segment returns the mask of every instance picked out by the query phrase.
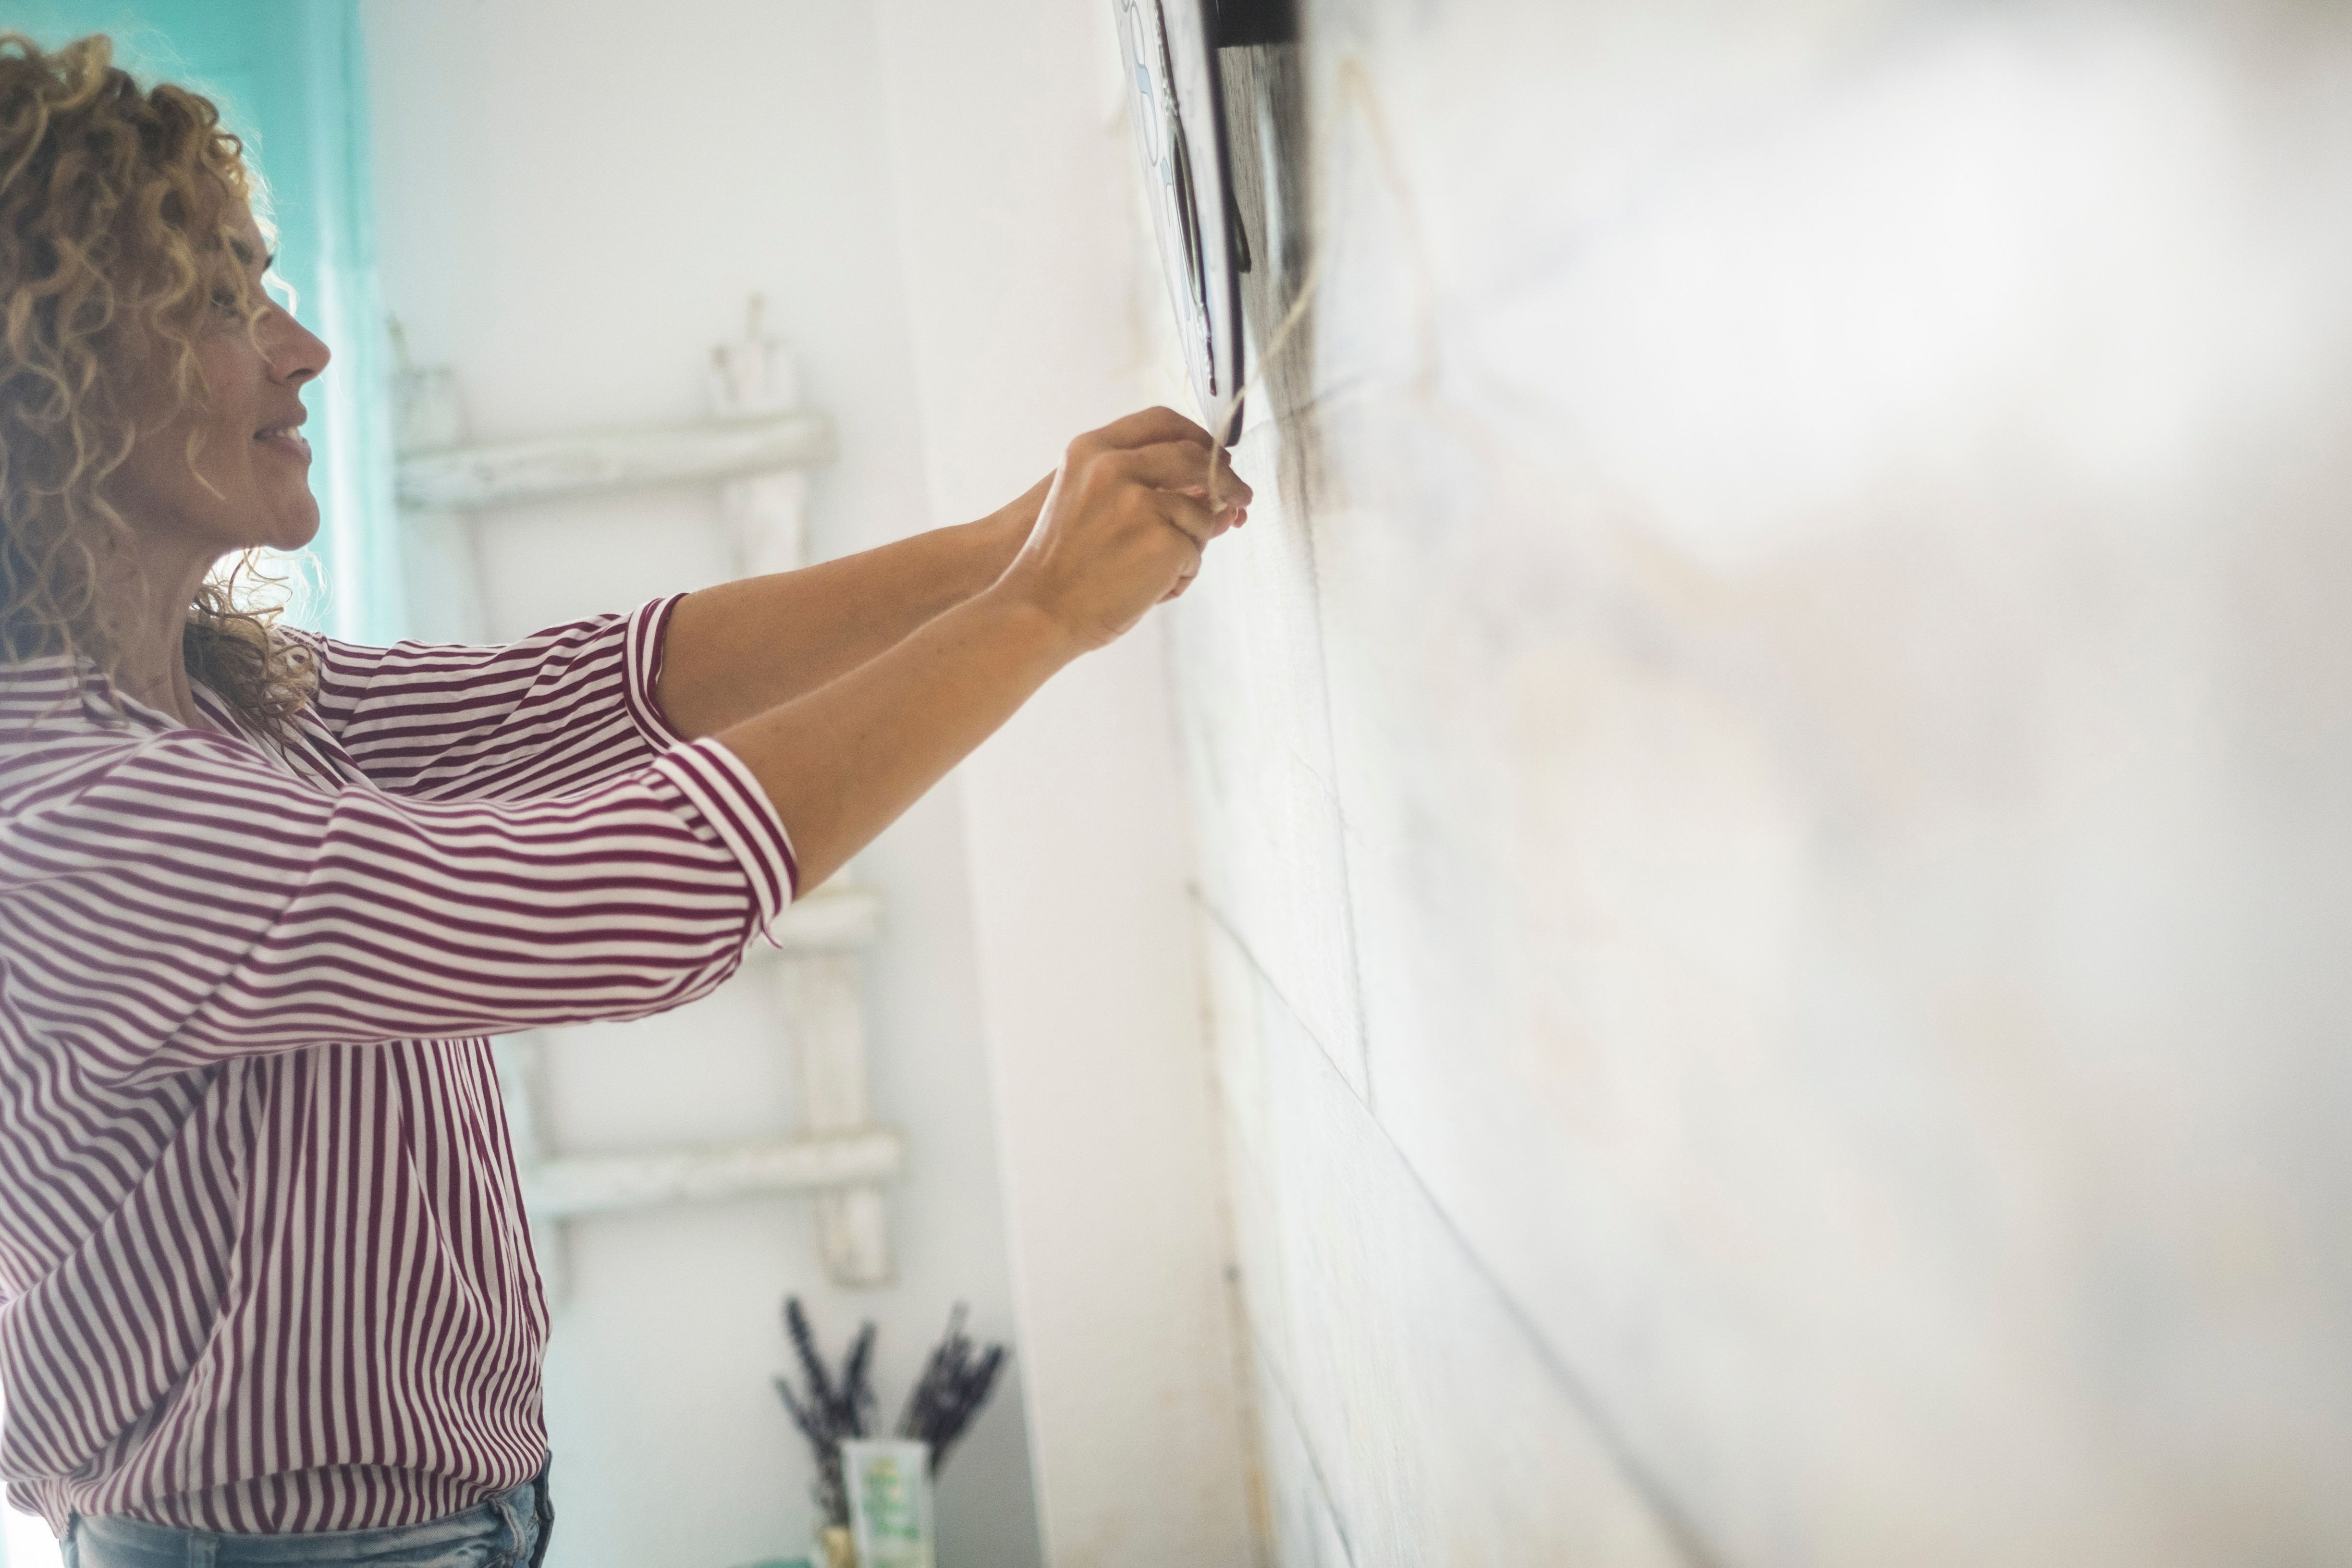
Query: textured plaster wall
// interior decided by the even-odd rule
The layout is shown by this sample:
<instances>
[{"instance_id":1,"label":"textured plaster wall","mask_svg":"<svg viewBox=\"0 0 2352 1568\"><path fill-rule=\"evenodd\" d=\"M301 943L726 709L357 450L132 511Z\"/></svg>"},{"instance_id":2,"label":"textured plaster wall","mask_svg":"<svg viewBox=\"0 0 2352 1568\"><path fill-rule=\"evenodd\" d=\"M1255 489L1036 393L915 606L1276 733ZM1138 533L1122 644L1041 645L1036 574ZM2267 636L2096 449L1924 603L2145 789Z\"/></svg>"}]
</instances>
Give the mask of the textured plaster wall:
<instances>
[{"instance_id":1,"label":"textured plaster wall","mask_svg":"<svg viewBox=\"0 0 2352 1568\"><path fill-rule=\"evenodd\" d=\"M1174 616L1173 660L1195 815L1218 1080L1267 1514L1281 1564L2315 1563L2352 1558L2352 23L2338 6L1314 0L1303 46L1234 61L1261 329L1321 259L1318 293L1241 447L1262 502Z\"/></svg>"}]
</instances>

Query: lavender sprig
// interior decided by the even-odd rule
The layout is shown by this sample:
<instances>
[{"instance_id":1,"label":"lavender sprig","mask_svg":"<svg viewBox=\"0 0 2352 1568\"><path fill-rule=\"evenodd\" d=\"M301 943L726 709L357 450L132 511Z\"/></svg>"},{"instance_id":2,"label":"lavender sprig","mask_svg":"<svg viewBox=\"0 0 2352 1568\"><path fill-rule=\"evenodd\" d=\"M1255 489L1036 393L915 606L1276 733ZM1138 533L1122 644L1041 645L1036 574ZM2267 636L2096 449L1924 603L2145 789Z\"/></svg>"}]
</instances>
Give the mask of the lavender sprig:
<instances>
[{"instance_id":1,"label":"lavender sprig","mask_svg":"<svg viewBox=\"0 0 2352 1568\"><path fill-rule=\"evenodd\" d=\"M786 1299L784 1323L799 1359L807 1391L797 1394L786 1378L779 1376L773 1382L796 1426L810 1442L816 1462L816 1474L811 1495L829 1523L846 1527L850 1515L842 1469L841 1442L868 1436L875 1405L869 1373L876 1330L872 1322L865 1322L847 1353L838 1381L830 1374L801 1304L796 1297Z\"/></svg>"},{"instance_id":2,"label":"lavender sprig","mask_svg":"<svg viewBox=\"0 0 2352 1568\"><path fill-rule=\"evenodd\" d=\"M897 1424L897 1435L929 1444L934 1475L989 1397L1007 1354L1005 1347L992 1344L975 1355L973 1342L964 1331L968 1308L960 1302L951 1313L946 1331L930 1354Z\"/></svg>"},{"instance_id":3,"label":"lavender sprig","mask_svg":"<svg viewBox=\"0 0 2352 1568\"><path fill-rule=\"evenodd\" d=\"M796 1297L786 1299L782 1318L798 1359L803 1388L797 1390L788 1377L777 1376L773 1383L794 1425L809 1443L817 1462L811 1495L828 1523L846 1527L850 1514L840 1447L843 1442L874 1433L877 1396L871 1382L877 1325L865 1321L848 1347L837 1374L826 1363L803 1306ZM935 1475L990 1395L1008 1354L1002 1344L977 1348L964 1329L969 1309L960 1302L951 1312L944 1337L930 1353L896 1426L898 1435L929 1444Z\"/></svg>"}]
</instances>

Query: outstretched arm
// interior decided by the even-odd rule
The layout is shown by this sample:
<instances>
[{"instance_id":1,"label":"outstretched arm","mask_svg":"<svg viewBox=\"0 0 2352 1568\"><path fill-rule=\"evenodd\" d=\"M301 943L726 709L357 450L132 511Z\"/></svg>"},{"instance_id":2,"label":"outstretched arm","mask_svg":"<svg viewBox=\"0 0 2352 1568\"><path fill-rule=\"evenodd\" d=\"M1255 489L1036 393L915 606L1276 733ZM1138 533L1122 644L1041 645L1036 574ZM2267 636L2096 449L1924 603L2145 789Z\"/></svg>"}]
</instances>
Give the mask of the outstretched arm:
<instances>
[{"instance_id":1,"label":"outstretched arm","mask_svg":"<svg viewBox=\"0 0 2352 1568\"><path fill-rule=\"evenodd\" d=\"M1051 474L1021 497L980 521L930 531L882 547L788 573L740 580L694 592L679 602L667 629L661 664L658 700L670 724L689 739L708 735L814 690L898 644L932 618L974 596L997 580L1025 542L1053 480Z\"/></svg>"},{"instance_id":2,"label":"outstretched arm","mask_svg":"<svg viewBox=\"0 0 2352 1568\"><path fill-rule=\"evenodd\" d=\"M418 799L535 798L586 786L646 763L677 738L698 739L813 690L896 644L926 622L995 582L1026 540L1052 480L1048 479L979 522L939 530L837 561L655 601L628 615L595 616L488 647L403 643L374 648L299 633L313 645L320 674L313 711L371 780L389 792Z\"/></svg>"},{"instance_id":3,"label":"outstretched arm","mask_svg":"<svg viewBox=\"0 0 2352 1568\"><path fill-rule=\"evenodd\" d=\"M816 886L877 834L1017 710L1051 675L1081 653L1111 642L1192 577L1207 542L1238 521L1250 494L1218 456L1214 500L1204 496L1212 458L1207 432L1168 409L1152 409L1073 441L1018 554L990 585L820 688L719 731L715 738L750 766L794 842L802 889Z\"/></svg>"},{"instance_id":4,"label":"outstretched arm","mask_svg":"<svg viewBox=\"0 0 2352 1568\"><path fill-rule=\"evenodd\" d=\"M829 684L590 788L524 798L417 799L356 784L326 792L290 777L232 735L194 727L113 737L64 773L0 837L0 949L32 955L9 982L14 1013L110 1081L142 1081L232 1058L332 1043L426 1039L651 1013L706 993L733 970L750 936L872 838L1071 658L1112 640L1199 568L1202 547L1235 520L1248 492L1234 480L1222 510L1185 491L1209 461L1206 434L1159 409L1074 441L1021 552L991 585Z\"/></svg>"}]
</instances>

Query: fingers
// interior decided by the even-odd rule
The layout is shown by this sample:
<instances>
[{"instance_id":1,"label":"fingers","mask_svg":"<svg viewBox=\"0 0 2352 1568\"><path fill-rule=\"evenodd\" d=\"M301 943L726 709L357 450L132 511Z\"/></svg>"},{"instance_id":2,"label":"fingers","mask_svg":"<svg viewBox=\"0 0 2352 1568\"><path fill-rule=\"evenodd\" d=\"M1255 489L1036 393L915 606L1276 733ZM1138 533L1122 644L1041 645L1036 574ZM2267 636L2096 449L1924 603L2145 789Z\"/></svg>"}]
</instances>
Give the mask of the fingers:
<instances>
[{"instance_id":1,"label":"fingers","mask_svg":"<svg viewBox=\"0 0 2352 1568\"><path fill-rule=\"evenodd\" d=\"M1186 537L1198 551L1204 548L1232 525L1234 513L1213 509L1208 502L1194 497L1166 491L1150 492L1153 503L1160 517Z\"/></svg>"},{"instance_id":2,"label":"fingers","mask_svg":"<svg viewBox=\"0 0 2352 1568\"><path fill-rule=\"evenodd\" d=\"M1072 441L1049 487L1037 522L1007 576L1019 576L1039 603L1097 645L1122 633L1150 603L1180 597L1199 576L1206 545L1242 521L1254 494L1199 426L1167 408L1144 411Z\"/></svg>"},{"instance_id":3,"label":"fingers","mask_svg":"<svg viewBox=\"0 0 2352 1568\"><path fill-rule=\"evenodd\" d=\"M1158 406L1129 415L1080 438L1081 442L1091 440L1108 449L1126 449L1171 442L1187 442L1205 448L1213 445L1209 431L1169 407Z\"/></svg>"},{"instance_id":4,"label":"fingers","mask_svg":"<svg viewBox=\"0 0 2352 1568\"><path fill-rule=\"evenodd\" d=\"M1218 451L1213 464L1206 448L1182 442L1168 442L1125 451L1110 460L1124 476L1156 489L1200 494L1211 500L1223 510L1246 506L1255 498L1252 489L1234 472L1228 453Z\"/></svg>"},{"instance_id":5,"label":"fingers","mask_svg":"<svg viewBox=\"0 0 2352 1568\"><path fill-rule=\"evenodd\" d=\"M1203 563L1202 545L1188 537L1185 542L1190 558L1181 567L1174 582L1165 596L1171 598L1180 595L1185 588L1198 574Z\"/></svg>"}]
</instances>

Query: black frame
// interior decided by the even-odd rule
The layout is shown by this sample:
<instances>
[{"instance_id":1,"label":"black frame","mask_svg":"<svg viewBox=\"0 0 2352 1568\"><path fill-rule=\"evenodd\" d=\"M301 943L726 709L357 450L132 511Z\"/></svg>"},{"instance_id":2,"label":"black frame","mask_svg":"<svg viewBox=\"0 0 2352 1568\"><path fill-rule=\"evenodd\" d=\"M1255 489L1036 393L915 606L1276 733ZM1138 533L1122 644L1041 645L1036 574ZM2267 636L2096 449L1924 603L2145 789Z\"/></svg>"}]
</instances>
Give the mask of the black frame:
<instances>
[{"instance_id":1,"label":"black frame","mask_svg":"<svg viewBox=\"0 0 2352 1568\"><path fill-rule=\"evenodd\" d=\"M1159 237L1163 269L1202 421L1223 441L1229 441L1240 428L1245 370L1240 275L1250 264L1232 194L1223 96L1216 53L1223 37L1216 0L1113 0L1130 96L1129 109ZM1260 0L1255 5L1228 4L1233 24L1268 9ZM1288 6L1277 3L1273 9L1286 16Z\"/></svg>"}]
</instances>

